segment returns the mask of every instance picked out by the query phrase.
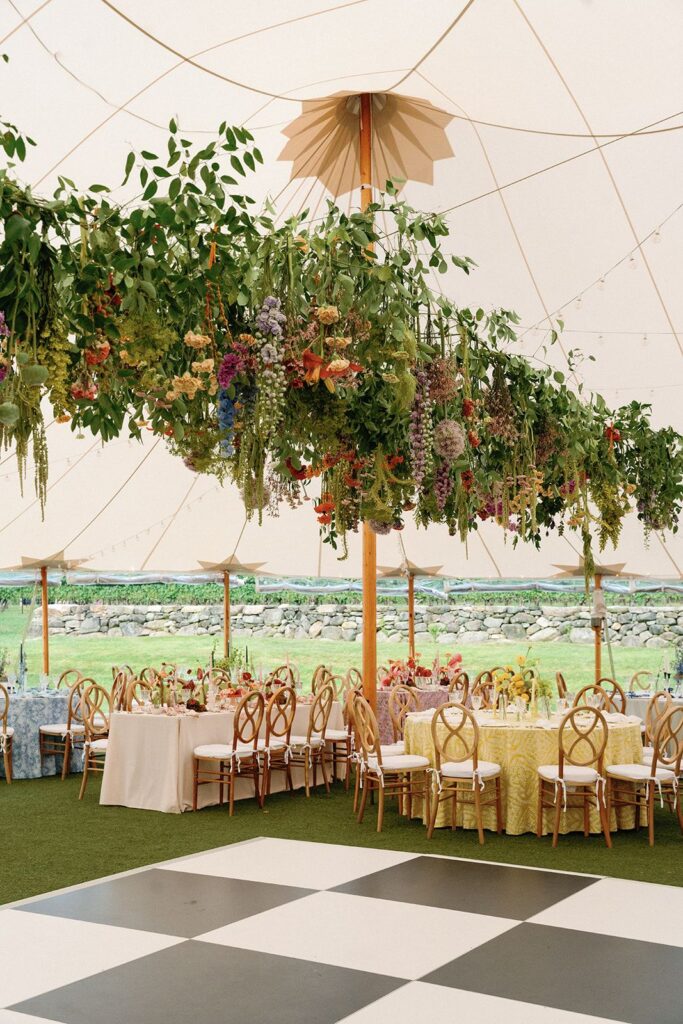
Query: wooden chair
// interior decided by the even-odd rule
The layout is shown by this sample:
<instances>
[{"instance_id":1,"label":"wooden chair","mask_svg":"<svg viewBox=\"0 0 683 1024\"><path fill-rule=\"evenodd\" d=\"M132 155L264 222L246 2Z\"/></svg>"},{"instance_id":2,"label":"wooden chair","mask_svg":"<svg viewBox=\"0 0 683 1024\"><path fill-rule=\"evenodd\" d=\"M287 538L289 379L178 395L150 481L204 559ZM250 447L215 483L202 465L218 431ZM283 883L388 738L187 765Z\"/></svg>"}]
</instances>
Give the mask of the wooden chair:
<instances>
[{"instance_id":1,"label":"wooden chair","mask_svg":"<svg viewBox=\"0 0 683 1024\"><path fill-rule=\"evenodd\" d=\"M580 689L573 698L573 708L590 706L595 707L604 712L614 712L616 709L606 691L598 684L588 684Z\"/></svg>"},{"instance_id":2,"label":"wooden chair","mask_svg":"<svg viewBox=\"0 0 683 1024\"><path fill-rule=\"evenodd\" d=\"M363 689L363 680L362 673L356 667L350 667L346 674L346 687L347 691L350 689Z\"/></svg>"},{"instance_id":3,"label":"wooden chair","mask_svg":"<svg viewBox=\"0 0 683 1024\"><path fill-rule=\"evenodd\" d=\"M150 665L141 670L138 677L139 681L145 684L146 690L153 693L156 691L159 695L160 704L162 705L167 702L169 694L169 685L171 678L168 672L169 667L167 666L162 670L158 670Z\"/></svg>"},{"instance_id":4,"label":"wooden chair","mask_svg":"<svg viewBox=\"0 0 683 1024\"><path fill-rule=\"evenodd\" d=\"M69 771L72 749L83 748L85 731L82 718L81 702L83 690L80 673L78 673L78 679L70 686L66 722L40 725L39 730L39 752L42 767L45 756L57 756L62 758L62 766L61 777L63 781Z\"/></svg>"},{"instance_id":5,"label":"wooden chair","mask_svg":"<svg viewBox=\"0 0 683 1024\"><path fill-rule=\"evenodd\" d=\"M568 700L568 689L563 674L559 670L556 674L556 685L559 699L564 700Z\"/></svg>"},{"instance_id":6,"label":"wooden chair","mask_svg":"<svg viewBox=\"0 0 683 1024\"><path fill-rule=\"evenodd\" d=\"M597 685L601 687L607 695L615 711L622 714L626 714L626 698L624 690L618 682L608 677L599 678Z\"/></svg>"},{"instance_id":7,"label":"wooden chair","mask_svg":"<svg viewBox=\"0 0 683 1024\"><path fill-rule=\"evenodd\" d=\"M254 690L249 692L240 700L234 715L232 741L228 744L207 744L196 747L193 753L193 809L197 811L198 787L208 783L219 783L219 804L224 804L224 786L228 786L229 812L231 817L234 813L235 781L241 777L252 777L256 799L260 804L259 779L260 770L258 751L258 738L264 715L265 702L262 692Z\"/></svg>"},{"instance_id":8,"label":"wooden chair","mask_svg":"<svg viewBox=\"0 0 683 1024\"><path fill-rule=\"evenodd\" d=\"M482 708L490 708L494 707L496 686L495 673L503 670L497 667L492 669L483 671L478 674L474 681L471 692L472 696L481 696L482 700Z\"/></svg>"},{"instance_id":9,"label":"wooden chair","mask_svg":"<svg viewBox=\"0 0 683 1024\"><path fill-rule=\"evenodd\" d=\"M428 777L429 761L426 757L402 754L383 756L379 738L379 731L376 718L369 704L364 697L357 695L352 704L360 762L360 784L362 792L357 820L362 823L369 793L378 795L377 832L382 830L386 797L398 796L400 810L405 803L409 819L412 815L412 801L415 796L423 796L429 813L430 788ZM418 775L421 780L418 784L415 780Z\"/></svg>"},{"instance_id":10,"label":"wooden chair","mask_svg":"<svg viewBox=\"0 0 683 1024\"><path fill-rule=\"evenodd\" d=\"M7 725L10 702L10 697L7 688L0 682L0 752L2 753L5 776L7 784L11 784L12 780L12 759L14 728Z\"/></svg>"},{"instance_id":11,"label":"wooden chair","mask_svg":"<svg viewBox=\"0 0 683 1024\"><path fill-rule=\"evenodd\" d=\"M126 710L126 696L128 684L133 678L132 674L129 675L126 668L120 668L114 678L110 695L111 697L111 705L112 711L117 711Z\"/></svg>"},{"instance_id":12,"label":"wooden chair","mask_svg":"<svg viewBox=\"0 0 683 1024\"><path fill-rule=\"evenodd\" d=\"M311 707L306 735L291 735L289 753L290 765L303 767L306 797L310 797L311 773L314 788L317 784L317 769L320 765L326 790L329 794L330 789L325 764L325 755L326 733L332 706L335 699L335 693L333 685L320 685Z\"/></svg>"},{"instance_id":13,"label":"wooden chair","mask_svg":"<svg viewBox=\"0 0 683 1024\"><path fill-rule=\"evenodd\" d=\"M640 670L635 672L631 678L630 685L631 691L641 690L647 692L651 691L652 687L652 683L655 678L654 673L648 670Z\"/></svg>"},{"instance_id":14,"label":"wooden chair","mask_svg":"<svg viewBox=\"0 0 683 1024\"><path fill-rule=\"evenodd\" d=\"M431 813L428 819L428 839L432 838L439 806L447 800L451 800L451 829L457 829L457 804L474 807L480 845L484 843L482 808L488 806L496 806L497 833L502 833L501 778L501 767L497 763L480 761L478 757L479 729L473 713L462 704L450 703L441 706L434 713L431 724L432 739L435 753L435 784L436 792L432 794ZM486 798L486 787L490 782L494 782L494 792Z\"/></svg>"},{"instance_id":15,"label":"wooden chair","mask_svg":"<svg viewBox=\"0 0 683 1024\"><path fill-rule=\"evenodd\" d=\"M82 673L77 669L74 668L65 670L60 676L56 685L56 689L64 688L71 691L72 686L82 678Z\"/></svg>"},{"instance_id":16,"label":"wooden chair","mask_svg":"<svg viewBox=\"0 0 683 1024\"><path fill-rule=\"evenodd\" d=\"M317 692L317 688L321 685L321 678L332 675L331 670L321 662L313 671L311 683L311 692L315 694Z\"/></svg>"},{"instance_id":17,"label":"wooden chair","mask_svg":"<svg viewBox=\"0 0 683 1024\"><path fill-rule=\"evenodd\" d=\"M608 737L607 723L602 712L596 707L577 705L564 716L560 726L558 740L558 765L543 765L538 767L539 783L537 825L537 837L543 835L543 810L555 806L552 848L557 848L562 812L578 807L583 809L584 823L584 836L588 837L590 833L590 806L597 806L606 843L609 849L612 845L608 812L605 800L604 756ZM575 804L569 802L574 795L579 799Z\"/></svg>"},{"instance_id":18,"label":"wooden chair","mask_svg":"<svg viewBox=\"0 0 683 1024\"><path fill-rule=\"evenodd\" d=\"M104 772L110 724L111 705L109 692L89 677L80 681L82 689L81 708L82 720L84 728L84 754L83 777L79 795L79 801L84 796L90 772Z\"/></svg>"},{"instance_id":19,"label":"wooden chair","mask_svg":"<svg viewBox=\"0 0 683 1024\"><path fill-rule=\"evenodd\" d=\"M123 664L125 665L113 666L111 667L113 681L114 681L119 673L123 673L129 678L133 677L134 673L132 669L129 665Z\"/></svg>"},{"instance_id":20,"label":"wooden chair","mask_svg":"<svg viewBox=\"0 0 683 1024\"><path fill-rule=\"evenodd\" d=\"M391 723L393 740L392 749L393 753L401 754L405 753L404 733L406 715L411 712L419 710L419 702L417 693L415 688L406 686L402 684L396 684L391 688L388 700L388 710Z\"/></svg>"},{"instance_id":21,"label":"wooden chair","mask_svg":"<svg viewBox=\"0 0 683 1024\"><path fill-rule=\"evenodd\" d=\"M283 686L275 690L265 706L266 735L257 741L257 750L261 762L262 779L260 791L260 802L263 807L266 796L270 795L272 771L285 772L287 787L293 793L293 784L289 759L289 750L291 739L291 732L297 705L296 694L293 686Z\"/></svg>"},{"instance_id":22,"label":"wooden chair","mask_svg":"<svg viewBox=\"0 0 683 1024\"><path fill-rule=\"evenodd\" d=\"M454 702L465 705L469 695L469 675L464 671L460 671L449 684L448 691L449 696Z\"/></svg>"},{"instance_id":23,"label":"wooden chair","mask_svg":"<svg viewBox=\"0 0 683 1024\"><path fill-rule=\"evenodd\" d=\"M125 692L125 696L123 700L123 710L130 712L135 705L141 705L151 700L157 689L155 685L141 678L136 679L132 678L126 683Z\"/></svg>"},{"instance_id":24,"label":"wooden chair","mask_svg":"<svg viewBox=\"0 0 683 1024\"><path fill-rule=\"evenodd\" d=\"M640 821L641 810L645 809L647 814L649 846L654 846L654 811L655 797L658 790L662 806L665 798L669 806L676 809L680 828L683 833L683 817L678 783L683 763L683 709L674 706L661 718L655 734L652 758L649 764L615 764L607 768L607 802L608 814L613 806L618 816L620 809L625 806L635 807L637 828Z\"/></svg>"},{"instance_id":25,"label":"wooden chair","mask_svg":"<svg viewBox=\"0 0 683 1024\"><path fill-rule=\"evenodd\" d=\"M284 686L294 688L296 687L296 679L294 671L291 666L284 664L272 670L268 675L266 679L266 685L272 688Z\"/></svg>"},{"instance_id":26,"label":"wooden chair","mask_svg":"<svg viewBox=\"0 0 683 1024\"><path fill-rule=\"evenodd\" d=\"M648 703L645 716L643 736L645 743L643 750L643 764L650 764L654 751L654 738L662 718L672 709L673 703L670 693L666 690L655 693Z\"/></svg>"}]
</instances>

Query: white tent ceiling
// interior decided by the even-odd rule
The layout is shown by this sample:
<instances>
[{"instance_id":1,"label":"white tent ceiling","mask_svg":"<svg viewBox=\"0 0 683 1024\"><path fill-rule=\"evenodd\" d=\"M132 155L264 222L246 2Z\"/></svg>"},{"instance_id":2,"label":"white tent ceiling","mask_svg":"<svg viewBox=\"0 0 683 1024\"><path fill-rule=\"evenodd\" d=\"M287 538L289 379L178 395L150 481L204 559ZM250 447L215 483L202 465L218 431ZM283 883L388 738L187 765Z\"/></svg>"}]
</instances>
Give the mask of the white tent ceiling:
<instances>
[{"instance_id":1,"label":"white tent ceiling","mask_svg":"<svg viewBox=\"0 0 683 1024\"><path fill-rule=\"evenodd\" d=\"M452 234L447 250L472 257L480 267L468 279L455 270L434 282L463 305L516 308L522 319L520 350L566 370L566 351L577 347L588 357L578 367L576 378L615 405L636 399L653 403L655 424L683 428L683 291L680 287L683 242L683 71L679 51L683 30L683 5L677 0L566 0L560 5L541 0L436 0L429 4L390 0L263 0L259 4L168 0L0 0L0 51L12 59L2 67L0 112L38 141L21 172L41 192L51 192L60 173L80 183L117 182L128 149L161 147L172 115L189 138L204 139L223 119L252 129L266 163L247 183L256 200L275 197L282 215L306 205L316 217L326 193L315 180L289 182L290 164L276 160L287 141L281 130L301 112L301 100L347 91L390 91L426 99L454 115L446 131L455 156L435 164L433 185L407 184L404 194L417 207L446 211ZM65 549L69 558L90 556L90 568L195 569L198 559L219 561L235 551L242 562L263 561L271 572L356 576L360 571L357 545L345 564L319 545L312 512L287 510L263 529L246 526L235 495L193 476L158 445L153 452L116 441L100 454L55 425L50 428L51 484L46 521L18 495L12 461L0 461L0 565L16 564L22 556L44 557ZM408 526L400 536L410 560L461 576L547 576L577 553L565 539L552 538L539 554L527 547L514 549L494 526L463 546L439 529L419 532ZM653 538L647 549L635 519L627 524L622 549L603 558L650 576L681 576L683 542ZM379 564L395 564L403 555L397 533L379 544ZM567 327L560 344L544 350L550 318L561 315ZM122 490L116 493L144 456L145 461ZM357 193L342 198L341 206L358 202Z\"/></svg>"}]
</instances>

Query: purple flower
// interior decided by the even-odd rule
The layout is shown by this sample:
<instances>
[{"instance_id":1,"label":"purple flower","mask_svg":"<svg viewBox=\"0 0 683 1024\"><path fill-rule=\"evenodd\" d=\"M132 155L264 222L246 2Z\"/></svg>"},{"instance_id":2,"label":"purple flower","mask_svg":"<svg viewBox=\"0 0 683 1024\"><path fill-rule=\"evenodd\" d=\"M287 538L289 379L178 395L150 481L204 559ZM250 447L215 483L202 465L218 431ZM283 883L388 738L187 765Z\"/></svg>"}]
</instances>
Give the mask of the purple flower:
<instances>
[{"instance_id":1,"label":"purple flower","mask_svg":"<svg viewBox=\"0 0 683 1024\"><path fill-rule=\"evenodd\" d=\"M228 352L224 356L220 367L217 376L219 384L223 389L227 389L237 375L243 369L243 361L240 355L235 352Z\"/></svg>"},{"instance_id":2,"label":"purple flower","mask_svg":"<svg viewBox=\"0 0 683 1024\"><path fill-rule=\"evenodd\" d=\"M9 328L6 321L5 313L0 309L0 337L5 337L9 336L10 332Z\"/></svg>"},{"instance_id":3,"label":"purple flower","mask_svg":"<svg viewBox=\"0 0 683 1024\"><path fill-rule=\"evenodd\" d=\"M8 367L5 365L0 365L0 383L2 383L6 377L8 372Z\"/></svg>"},{"instance_id":4,"label":"purple flower","mask_svg":"<svg viewBox=\"0 0 683 1024\"><path fill-rule=\"evenodd\" d=\"M258 332L265 336L269 336L279 339L283 337L283 326L286 321L286 317L281 311L281 305L280 300L273 296L268 296L264 301L262 307L257 316L256 321L256 327Z\"/></svg>"}]
</instances>

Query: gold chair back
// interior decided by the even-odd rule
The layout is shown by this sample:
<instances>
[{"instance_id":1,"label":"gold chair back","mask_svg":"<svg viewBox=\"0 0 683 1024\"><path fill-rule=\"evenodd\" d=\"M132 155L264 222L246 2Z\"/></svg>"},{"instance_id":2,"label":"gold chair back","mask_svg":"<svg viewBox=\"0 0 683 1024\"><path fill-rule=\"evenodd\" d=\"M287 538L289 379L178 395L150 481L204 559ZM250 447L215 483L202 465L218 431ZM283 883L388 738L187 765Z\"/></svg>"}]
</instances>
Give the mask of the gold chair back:
<instances>
[{"instance_id":1,"label":"gold chair back","mask_svg":"<svg viewBox=\"0 0 683 1024\"><path fill-rule=\"evenodd\" d=\"M111 690L111 702L112 710L125 710L127 686L131 678L122 667L115 675Z\"/></svg>"},{"instance_id":2,"label":"gold chair back","mask_svg":"<svg viewBox=\"0 0 683 1024\"><path fill-rule=\"evenodd\" d=\"M394 743L403 739L406 715L411 711L416 711L420 708L415 687L409 687L403 684L396 684L391 689L388 700L388 709L391 723Z\"/></svg>"},{"instance_id":3,"label":"gold chair back","mask_svg":"<svg viewBox=\"0 0 683 1024\"><path fill-rule=\"evenodd\" d=\"M325 665L321 665L316 668L313 675L311 691L314 695L333 678L332 672Z\"/></svg>"},{"instance_id":4,"label":"gold chair back","mask_svg":"<svg viewBox=\"0 0 683 1024\"><path fill-rule=\"evenodd\" d=\"M639 690L650 691L652 687L652 682L654 678L654 674L648 670L639 670L634 673L630 682L630 689L633 691Z\"/></svg>"},{"instance_id":5,"label":"gold chair back","mask_svg":"<svg viewBox=\"0 0 683 1024\"><path fill-rule=\"evenodd\" d=\"M683 758L683 707L672 706L661 719L656 731L654 739L654 749L651 774L654 776L657 768L673 769L676 780L680 777Z\"/></svg>"},{"instance_id":6,"label":"gold chair back","mask_svg":"<svg viewBox=\"0 0 683 1024\"><path fill-rule=\"evenodd\" d=\"M469 676L465 671L461 671L450 683L448 689L449 696L457 695L453 698L458 703L465 704L469 694Z\"/></svg>"},{"instance_id":7,"label":"gold chair back","mask_svg":"<svg viewBox=\"0 0 683 1024\"><path fill-rule=\"evenodd\" d=\"M7 722L10 703L10 697L8 689L0 681L0 734L6 734L7 730Z\"/></svg>"},{"instance_id":8,"label":"gold chair back","mask_svg":"<svg viewBox=\"0 0 683 1024\"><path fill-rule=\"evenodd\" d=\"M72 668L64 671L59 677L56 688L59 689L63 687L70 690L72 686L82 678L82 674L78 669Z\"/></svg>"},{"instance_id":9,"label":"gold chair back","mask_svg":"<svg viewBox=\"0 0 683 1024\"><path fill-rule=\"evenodd\" d=\"M135 704L143 704L148 701L151 701L156 686L142 678L137 679L133 678L126 683L124 703L124 709L130 712Z\"/></svg>"},{"instance_id":10,"label":"gold chair back","mask_svg":"<svg viewBox=\"0 0 683 1024\"><path fill-rule=\"evenodd\" d=\"M329 683L320 687L311 706L307 734L307 740L310 741L312 734L324 735L326 730L335 696L335 692L333 684Z\"/></svg>"},{"instance_id":11,"label":"gold chair back","mask_svg":"<svg viewBox=\"0 0 683 1024\"><path fill-rule=\"evenodd\" d=\"M67 731L70 731L74 725L83 725L83 719L82 702L83 690L82 677L73 683L69 691L67 718Z\"/></svg>"},{"instance_id":12,"label":"gold chair back","mask_svg":"<svg viewBox=\"0 0 683 1024\"><path fill-rule=\"evenodd\" d=\"M240 700L235 711L234 724L234 736L233 747L236 751L239 747L252 747L256 749L259 733L264 716L265 704L263 693L256 690L251 690Z\"/></svg>"},{"instance_id":13,"label":"gold chair back","mask_svg":"<svg viewBox=\"0 0 683 1024\"><path fill-rule=\"evenodd\" d=\"M357 695L353 701L351 707L356 736L362 759L366 764L370 757L376 759L378 766L382 765L382 757L377 720L371 707L365 698L361 695Z\"/></svg>"},{"instance_id":14,"label":"gold chair back","mask_svg":"<svg viewBox=\"0 0 683 1024\"><path fill-rule=\"evenodd\" d=\"M598 680L598 684L606 692L613 707L616 711L625 714L626 710L626 698L624 690L617 681L608 677L604 677Z\"/></svg>"},{"instance_id":15,"label":"gold chair back","mask_svg":"<svg viewBox=\"0 0 683 1024\"><path fill-rule=\"evenodd\" d=\"M560 776L562 778L564 763L579 767L597 767L599 774L603 775L603 760L608 738L608 728L602 711L596 707L584 705L575 705L563 718L560 725L558 741L559 745L559 762Z\"/></svg>"},{"instance_id":16,"label":"gold chair back","mask_svg":"<svg viewBox=\"0 0 683 1024\"><path fill-rule=\"evenodd\" d=\"M574 697L573 708L590 706L597 707L604 712L614 712L616 708L607 692L598 684L588 684L580 689ZM589 705L591 698L594 703Z\"/></svg>"},{"instance_id":17,"label":"gold chair back","mask_svg":"<svg viewBox=\"0 0 683 1024\"><path fill-rule=\"evenodd\" d=\"M107 737L109 731L111 710L110 694L107 690L90 678L84 678L79 682L82 687L81 710L86 742L91 742L95 739Z\"/></svg>"},{"instance_id":18,"label":"gold chair back","mask_svg":"<svg viewBox=\"0 0 683 1024\"><path fill-rule=\"evenodd\" d=\"M473 761L473 769L477 769L478 757L479 729L473 713L463 705L453 702L441 706L435 710L431 723L431 729L435 755L435 767L439 769L442 763L451 762Z\"/></svg>"},{"instance_id":19,"label":"gold chair back","mask_svg":"<svg viewBox=\"0 0 683 1024\"><path fill-rule=\"evenodd\" d=\"M556 683L558 695L559 699L567 699L568 693L566 682L562 673L558 671L556 674Z\"/></svg>"},{"instance_id":20,"label":"gold chair back","mask_svg":"<svg viewBox=\"0 0 683 1024\"><path fill-rule=\"evenodd\" d=\"M668 691L659 691L652 696L648 703L645 716L645 734L650 743L654 745L654 739L661 720L669 711L673 705L672 698Z\"/></svg>"},{"instance_id":21,"label":"gold chair back","mask_svg":"<svg viewBox=\"0 0 683 1024\"><path fill-rule=\"evenodd\" d=\"M296 694L293 686L283 686L275 691L269 699L265 709L266 721L266 747L272 737L283 739L289 744L292 726L296 710Z\"/></svg>"},{"instance_id":22,"label":"gold chair back","mask_svg":"<svg viewBox=\"0 0 683 1024\"><path fill-rule=\"evenodd\" d=\"M504 671L499 667L494 667L493 669L481 671L476 678L472 687L472 695L479 695L482 699L482 707L486 708L490 708L494 706L496 684L495 681L495 674L500 671Z\"/></svg>"},{"instance_id":23,"label":"gold chair back","mask_svg":"<svg viewBox=\"0 0 683 1024\"><path fill-rule=\"evenodd\" d=\"M363 684L363 679L362 674L355 666L348 669L346 676L347 689L356 689L360 687L362 690Z\"/></svg>"},{"instance_id":24,"label":"gold chair back","mask_svg":"<svg viewBox=\"0 0 683 1024\"><path fill-rule=\"evenodd\" d=\"M296 688L296 678L293 668L289 665L284 664L272 670L268 675L266 681L266 685L272 687L278 686Z\"/></svg>"}]
</instances>

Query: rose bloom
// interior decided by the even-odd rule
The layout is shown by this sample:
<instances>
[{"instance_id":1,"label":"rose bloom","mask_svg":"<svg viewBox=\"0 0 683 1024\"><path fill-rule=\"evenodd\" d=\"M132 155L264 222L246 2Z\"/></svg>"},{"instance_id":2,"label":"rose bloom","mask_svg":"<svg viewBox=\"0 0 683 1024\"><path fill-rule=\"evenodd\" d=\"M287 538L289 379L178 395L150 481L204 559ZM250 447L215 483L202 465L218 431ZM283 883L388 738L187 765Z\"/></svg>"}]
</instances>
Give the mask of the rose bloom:
<instances>
[{"instance_id":1,"label":"rose bloom","mask_svg":"<svg viewBox=\"0 0 683 1024\"><path fill-rule=\"evenodd\" d=\"M194 373L211 373L214 368L214 362L213 358L208 358L201 361L196 361L191 364Z\"/></svg>"},{"instance_id":2,"label":"rose bloom","mask_svg":"<svg viewBox=\"0 0 683 1024\"><path fill-rule=\"evenodd\" d=\"M184 343L188 346L197 349L205 348L211 344L211 340L208 336L195 333L196 332L188 331L184 338Z\"/></svg>"},{"instance_id":3,"label":"rose bloom","mask_svg":"<svg viewBox=\"0 0 683 1024\"><path fill-rule=\"evenodd\" d=\"M337 322L340 318L339 309L335 306L322 306L317 309L316 314L318 321L322 324L329 325Z\"/></svg>"}]
</instances>

